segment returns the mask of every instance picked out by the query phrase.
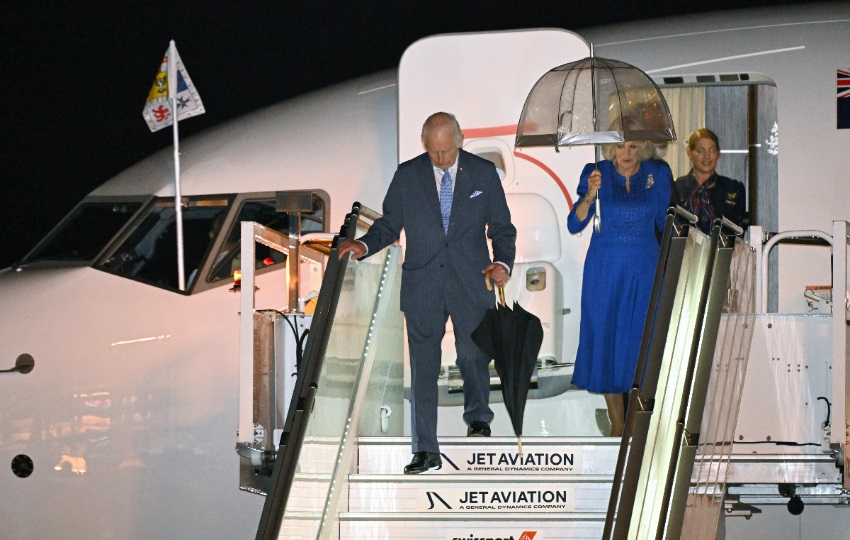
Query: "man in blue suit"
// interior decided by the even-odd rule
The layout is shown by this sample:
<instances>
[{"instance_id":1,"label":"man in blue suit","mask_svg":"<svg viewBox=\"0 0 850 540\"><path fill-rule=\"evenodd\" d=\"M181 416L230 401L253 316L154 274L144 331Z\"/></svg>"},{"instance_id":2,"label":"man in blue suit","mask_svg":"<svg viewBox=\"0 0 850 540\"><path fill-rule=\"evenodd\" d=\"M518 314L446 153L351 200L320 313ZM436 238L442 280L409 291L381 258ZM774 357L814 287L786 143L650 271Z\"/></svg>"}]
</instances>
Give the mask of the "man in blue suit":
<instances>
[{"instance_id":1,"label":"man in blue suit","mask_svg":"<svg viewBox=\"0 0 850 540\"><path fill-rule=\"evenodd\" d=\"M489 406L489 357L474 344L470 336L494 301L494 294L487 290L483 274L489 272L497 286L503 286L508 280L514 263L516 230L512 223L503 188L493 163L461 149L463 136L455 116L440 111L427 118L422 129L422 142L426 152L400 165L393 178L383 203L383 214L360 239L342 242L339 249L340 260L350 252L359 259L379 251L398 240L403 228L407 236L400 299L407 323L411 373L411 413L413 459L404 469L405 474L416 474L442 466L437 438L437 381L441 364L441 344L448 318L452 319L456 344L457 360L464 382L464 418L470 436L489 436L493 413ZM487 238L492 240L493 260L490 259Z\"/></svg>"}]
</instances>

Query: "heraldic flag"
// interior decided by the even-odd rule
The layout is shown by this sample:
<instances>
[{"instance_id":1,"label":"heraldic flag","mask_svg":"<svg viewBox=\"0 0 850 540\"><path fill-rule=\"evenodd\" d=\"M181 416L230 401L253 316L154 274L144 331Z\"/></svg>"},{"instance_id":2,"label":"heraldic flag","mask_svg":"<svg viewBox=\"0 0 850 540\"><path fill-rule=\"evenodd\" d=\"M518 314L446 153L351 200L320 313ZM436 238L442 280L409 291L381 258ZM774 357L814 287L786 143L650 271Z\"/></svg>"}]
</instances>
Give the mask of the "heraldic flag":
<instances>
[{"instance_id":1,"label":"heraldic flag","mask_svg":"<svg viewBox=\"0 0 850 540\"><path fill-rule=\"evenodd\" d=\"M176 97L177 121L205 113L203 104L172 42L170 49L174 58L169 58L169 51L166 52L148 96L143 112L143 116L152 132L171 125L173 121L173 115L171 97ZM169 80L169 63L173 60L172 72L176 81ZM173 83L175 87L170 90L174 93L169 95L170 87Z\"/></svg>"}]
</instances>

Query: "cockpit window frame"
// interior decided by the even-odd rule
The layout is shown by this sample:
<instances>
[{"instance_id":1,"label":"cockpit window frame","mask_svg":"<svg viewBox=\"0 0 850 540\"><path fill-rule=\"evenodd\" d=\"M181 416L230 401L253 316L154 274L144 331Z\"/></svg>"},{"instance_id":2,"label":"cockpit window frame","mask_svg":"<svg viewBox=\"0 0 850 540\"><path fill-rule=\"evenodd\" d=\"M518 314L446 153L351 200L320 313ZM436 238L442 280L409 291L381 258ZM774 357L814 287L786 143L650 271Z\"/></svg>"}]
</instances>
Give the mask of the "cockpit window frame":
<instances>
[{"instance_id":1,"label":"cockpit window frame","mask_svg":"<svg viewBox=\"0 0 850 540\"><path fill-rule=\"evenodd\" d=\"M94 259L86 261L74 261L61 266L86 266L127 279L187 296L216 288L232 286L232 281L228 279L208 280L215 263L215 255L221 251L231 229L238 226L237 220L244 205L251 202L258 201L274 204L277 195L285 191L237 193L184 196L184 206L203 206L200 201L226 201L226 213L219 230L224 232L215 235L214 241L206 247L194 279L189 281L189 269L187 269L187 290L181 291L172 285L157 283L141 275L130 275L107 267L107 261L116 254L148 217L157 205L168 204L168 197L143 196L125 197L87 197L79 205L95 203L140 203L140 207L120 229ZM323 209L321 224L322 232L327 232L330 227L330 198L326 191L320 190L311 190L315 198L319 200ZM276 263L256 270L258 275L279 269L282 263ZM73 215L77 207L57 225L57 230ZM45 266L56 267L62 262L47 261ZM45 242L50 241L50 234L32 250L34 251Z\"/></svg>"},{"instance_id":2,"label":"cockpit window frame","mask_svg":"<svg viewBox=\"0 0 850 540\"><path fill-rule=\"evenodd\" d=\"M135 227L140 215L144 215L157 197L149 195L133 195L129 196L90 196L83 199L54 226L47 235L43 238L30 250L25 255L17 266L21 268L67 268L92 266L114 247L115 238L122 238ZM89 259L72 261L54 260L28 260L53 241L63 231L70 220L76 217L80 207L91 204L120 204L122 203L140 203L139 208L101 249L95 256Z\"/></svg>"},{"instance_id":3,"label":"cockpit window frame","mask_svg":"<svg viewBox=\"0 0 850 540\"><path fill-rule=\"evenodd\" d=\"M235 221L239 215L244 204L253 201L267 200L274 201L278 193L290 191L305 191L303 190L280 190L278 191L241 193L236 194L231 204L227 217L223 223L221 230L226 232L218 235L209 253L205 256L202 266L198 269L199 278L192 283L186 294L195 294L224 286L231 287L233 281L227 280L207 281L216 261L209 254L216 254L220 252L226 239L227 234L235 224ZM319 189L312 189L312 194L322 202L323 209L322 228L323 232L328 232L330 228L331 208L331 198L327 192ZM279 269L281 263L257 269L255 275L261 275Z\"/></svg>"},{"instance_id":4,"label":"cockpit window frame","mask_svg":"<svg viewBox=\"0 0 850 540\"><path fill-rule=\"evenodd\" d=\"M187 295L191 293L191 286L182 292L177 288L155 283L143 277L138 277L111 271L104 267L107 260L111 257L121 248L131 235L149 215L157 204L164 203L173 203L173 197L150 196L146 202L121 231L115 235L108 245L90 265L95 269L147 285L180 294ZM230 194L194 195L187 195L182 197L184 207L189 205L196 206L199 201L213 201L224 200L228 202L224 207L228 217L236 195L231 193ZM210 254L206 250L201 260L206 260Z\"/></svg>"}]
</instances>

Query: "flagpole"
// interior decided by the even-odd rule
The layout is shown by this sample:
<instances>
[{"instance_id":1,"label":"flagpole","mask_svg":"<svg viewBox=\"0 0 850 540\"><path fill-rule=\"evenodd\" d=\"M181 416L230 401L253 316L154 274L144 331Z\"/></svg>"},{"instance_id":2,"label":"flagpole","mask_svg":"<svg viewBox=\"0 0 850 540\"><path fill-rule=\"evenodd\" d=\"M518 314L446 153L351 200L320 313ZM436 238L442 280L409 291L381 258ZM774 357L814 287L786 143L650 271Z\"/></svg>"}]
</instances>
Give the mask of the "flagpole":
<instances>
[{"instance_id":1,"label":"flagpole","mask_svg":"<svg viewBox=\"0 0 850 540\"><path fill-rule=\"evenodd\" d=\"M175 42L171 40L148 96L142 113L152 133L167 126L170 121L173 131L174 189L175 220L177 241L178 288L183 292L186 287L181 183L180 174L179 130L178 124L180 117L187 117L203 114L205 110L197 92L177 53ZM178 112L178 100L183 110Z\"/></svg>"},{"instance_id":2,"label":"flagpole","mask_svg":"<svg viewBox=\"0 0 850 540\"><path fill-rule=\"evenodd\" d=\"M177 58L175 41L171 40L169 45L168 60L168 95L171 106L173 133L174 177L174 183L177 242L178 284L180 291L185 290L184 242L183 237L182 204L180 177L179 146L178 118L177 109L177 75L176 62Z\"/></svg>"}]
</instances>

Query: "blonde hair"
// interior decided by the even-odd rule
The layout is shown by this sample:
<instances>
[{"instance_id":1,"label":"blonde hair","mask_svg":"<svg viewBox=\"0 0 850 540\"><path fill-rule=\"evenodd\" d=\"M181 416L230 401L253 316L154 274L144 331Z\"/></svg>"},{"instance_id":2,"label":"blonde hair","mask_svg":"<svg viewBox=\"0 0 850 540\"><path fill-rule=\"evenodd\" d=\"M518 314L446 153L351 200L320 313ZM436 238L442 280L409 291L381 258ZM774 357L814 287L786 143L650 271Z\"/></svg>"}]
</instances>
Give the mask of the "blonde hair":
<instances>
[{"instance_id":1,"label":"blonde hair","mask_svg":"<svg viewBox=\"0 0 850 540\"><path fill-rule=\"evenodd\" d=\"M615 151L618 145L621 144L635 143L638 147L638 157L639 161L642 161L653 158L655 154L655 145L650 141L626 141L623 143L609 143L601 145L601 152L604 159L611 161L613 161L615 156Z\"/></svg>"}]
</instances>

